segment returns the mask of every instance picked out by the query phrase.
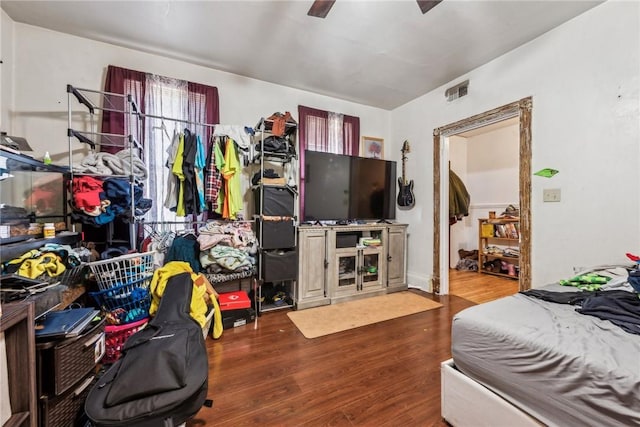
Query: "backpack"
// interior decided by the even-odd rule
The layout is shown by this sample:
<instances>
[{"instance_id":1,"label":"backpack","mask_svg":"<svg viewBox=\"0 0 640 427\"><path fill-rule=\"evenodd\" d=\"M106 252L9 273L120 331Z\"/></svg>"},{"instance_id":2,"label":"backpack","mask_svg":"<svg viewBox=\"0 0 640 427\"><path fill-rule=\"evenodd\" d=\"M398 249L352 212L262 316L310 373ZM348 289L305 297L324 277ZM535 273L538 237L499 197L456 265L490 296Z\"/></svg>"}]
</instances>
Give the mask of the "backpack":
<instances>
[{"instance_id":1,"label":"backpack","mask_svg":"<svg viewBox=\"0 0 640 427\"><path fill-rule=\"evenodd\" d=\"M119 426L136 426L140 427L163 426L168 427L181 424L198 412L203 405L211 406L211 402L206 400L208 383L208 359L201 326L189 315L193 283L189 273L180 273L169 278L156 315L145 327L128 338L122 350L122 357L98 380L89 393L85 402L85 413L96 427Z\"/></svg>"}]
</instances>

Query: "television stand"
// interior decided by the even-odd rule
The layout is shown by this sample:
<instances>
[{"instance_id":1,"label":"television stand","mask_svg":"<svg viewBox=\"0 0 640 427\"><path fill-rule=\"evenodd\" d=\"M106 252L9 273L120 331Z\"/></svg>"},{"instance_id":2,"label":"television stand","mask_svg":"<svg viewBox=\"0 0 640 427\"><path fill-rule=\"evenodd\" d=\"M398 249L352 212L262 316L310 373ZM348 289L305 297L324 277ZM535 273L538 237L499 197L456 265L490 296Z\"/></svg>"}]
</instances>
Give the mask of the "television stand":
<instances>
[{"instance_id":1,"label":"television stand","mask_svg":"<svg viewBox=\"0 0 640 427\"><path fill-rule=\"evenodd\" d=\"M298 275L297 309L302 309L384 294L407 289L405 262L406 258L407 224L366 223L361 224L313 226L303 225L298 228L299 256ZM367 240L379 240L368 245L363 242Z\"/></svg>"}]
</instances>

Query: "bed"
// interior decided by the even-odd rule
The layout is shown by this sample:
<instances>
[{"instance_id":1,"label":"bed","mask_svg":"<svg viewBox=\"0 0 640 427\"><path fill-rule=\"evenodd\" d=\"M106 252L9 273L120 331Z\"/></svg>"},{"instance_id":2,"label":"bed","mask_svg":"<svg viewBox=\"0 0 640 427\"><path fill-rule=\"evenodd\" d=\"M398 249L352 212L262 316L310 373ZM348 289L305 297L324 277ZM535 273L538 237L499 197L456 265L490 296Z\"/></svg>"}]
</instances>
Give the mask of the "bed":
<instances>
[{"instance_id":1,"label":"bed","mask_svg":"<svg viewBox=\"0 0 640 427\"><path fill-rule=\"evenodd\" d=\"M609 321L578 313L572 305L553 303L518 294L463 310L454 317L452 327L452 359L442 363L442 417L453 426L527 426L546 425L569 426L640 426L640 335L629 333ZM558 285L552 285L544 289L562 292L577 289Z\"/></svg>"}]
</instances>

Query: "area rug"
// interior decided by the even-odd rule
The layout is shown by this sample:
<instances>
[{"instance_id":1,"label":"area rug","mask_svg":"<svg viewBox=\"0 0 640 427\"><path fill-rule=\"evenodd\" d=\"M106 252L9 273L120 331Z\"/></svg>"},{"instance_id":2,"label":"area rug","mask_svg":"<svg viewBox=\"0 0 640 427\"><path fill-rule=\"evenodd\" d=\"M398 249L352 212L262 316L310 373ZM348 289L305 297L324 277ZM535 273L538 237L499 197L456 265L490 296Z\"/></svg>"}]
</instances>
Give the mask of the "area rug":
<instances>
[{"instance_id":1,"label":"area rug","mask_svg":"<svg viewBox=\"0 0 640 427\"><path fill-rule=\"evenodd\" d=\"M311 339L371 324L417 313L440 307L442 304L408 291L406 291L373 297L286 313L290 319L305 337Z\"/></svg>"}]
</instances>

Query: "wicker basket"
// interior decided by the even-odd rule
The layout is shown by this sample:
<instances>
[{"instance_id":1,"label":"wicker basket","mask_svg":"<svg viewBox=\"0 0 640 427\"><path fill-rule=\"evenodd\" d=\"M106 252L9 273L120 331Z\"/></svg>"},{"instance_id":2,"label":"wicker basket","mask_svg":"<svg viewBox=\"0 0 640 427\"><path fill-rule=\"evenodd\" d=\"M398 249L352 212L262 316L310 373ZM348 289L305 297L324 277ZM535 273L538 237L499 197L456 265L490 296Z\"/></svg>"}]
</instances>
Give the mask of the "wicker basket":
<instances>
[{"instance_id":1,"label":"wicker basket","mask_svg":"<svg viewBox=\"0 0 640 427\"><path fill-rule=\"evenodd\" d=\"M128 338L136 332L145 327L149 319L145 318L136 322L124 325L116 326L105 326L105 354L102 360L102 363L109 364L116 362L121 356L121 350Z\"/></svg>"},{"instance_id":2,"label":"wicker basket","mask_svg":"<svg viewBox=\"0 0 640 427\"><path fill-rule=\"evenodd\" d=\"M36 344L37 356L38 389L40 395L56 396L66 392L70 388L76 384L79 380L93 369L103 355L105 342L104 331L105 327L103 319L88 331L77 337L38 343Z\"/></svg>"},{"instance_id":3,"label":"wicker basket","mask_svg":"<svg viewBox=\"0 0 640 427\"><path fill-rule=\"evenodd\" d=\"M96 383L99 378L92 372L79 381L73 387L63 394L59 396L49 396L45 395L41 397L39 402L40 408L40 426L70 426L77 425L77 421L82 417L85 400L89 392Z\"/></svg>"}]
</instances>

